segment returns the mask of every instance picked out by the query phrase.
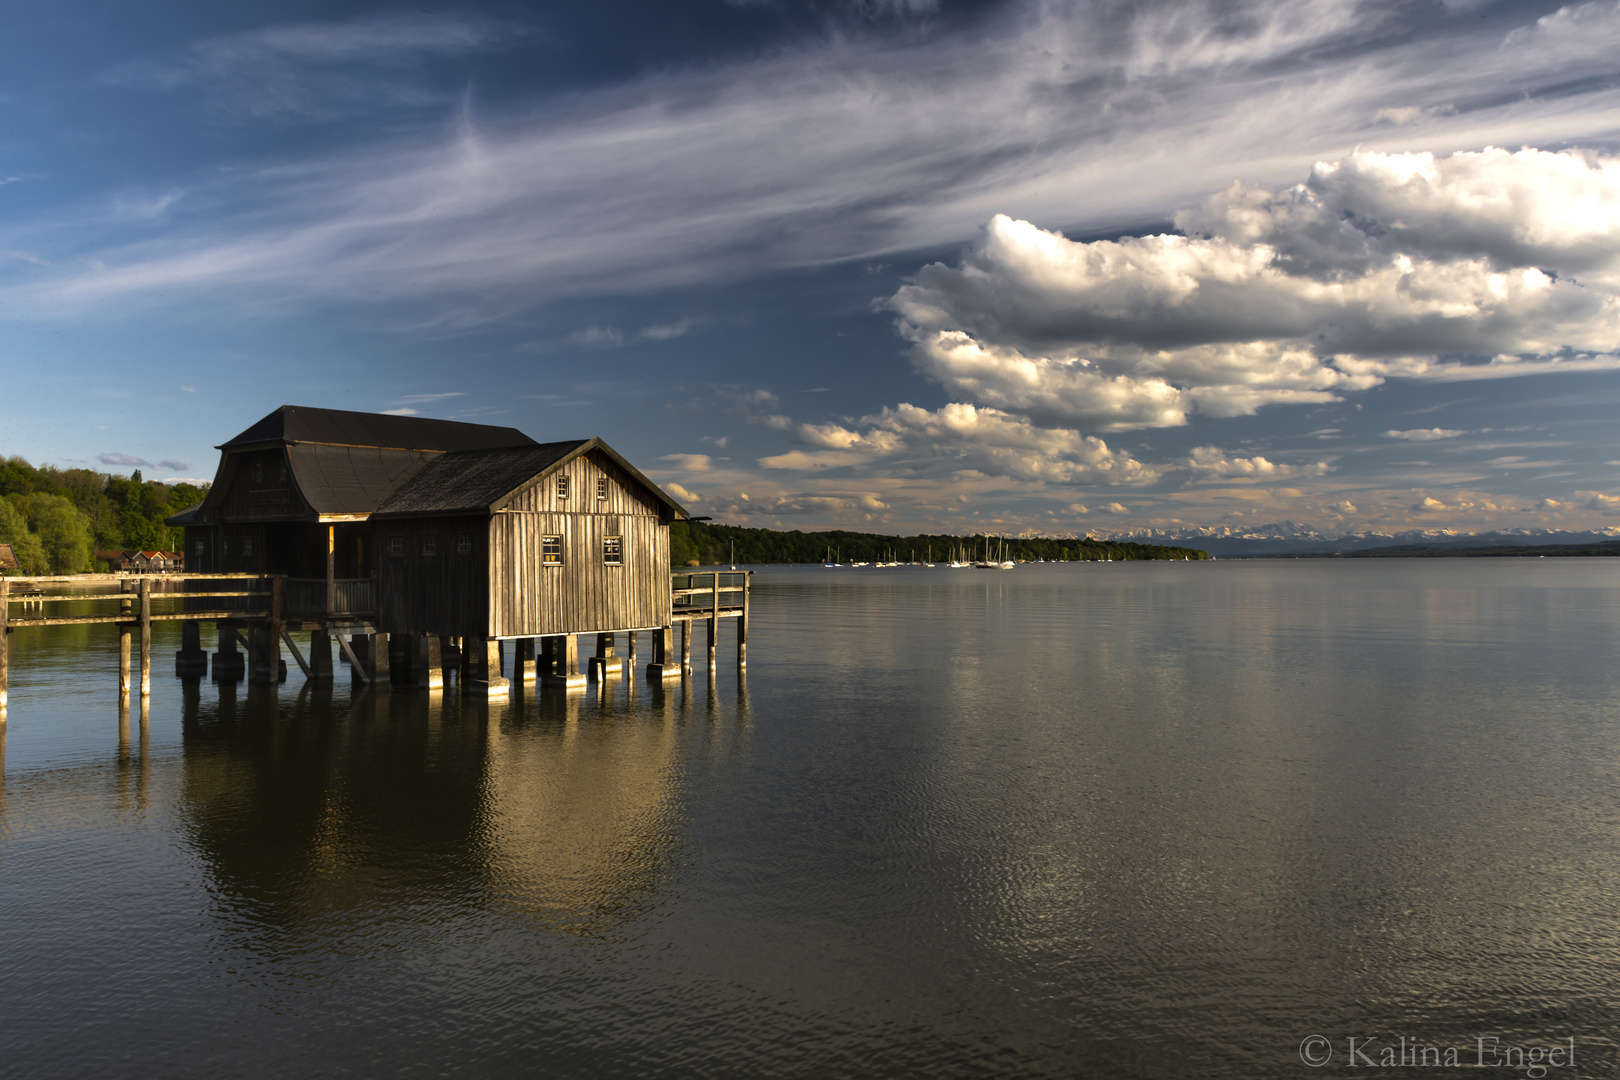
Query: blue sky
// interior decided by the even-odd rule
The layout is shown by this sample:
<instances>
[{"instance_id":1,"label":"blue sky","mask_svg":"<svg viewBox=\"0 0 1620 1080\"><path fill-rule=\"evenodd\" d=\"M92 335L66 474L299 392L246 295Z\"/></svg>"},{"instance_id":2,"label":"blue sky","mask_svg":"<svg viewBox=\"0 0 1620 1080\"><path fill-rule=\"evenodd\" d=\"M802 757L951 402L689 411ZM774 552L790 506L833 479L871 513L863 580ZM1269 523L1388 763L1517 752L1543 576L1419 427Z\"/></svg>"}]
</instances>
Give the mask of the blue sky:
<instances>
[{"instance_id":1,"label":"blue sky","mask_svg":"<svg viewBox=\"0 0 1620 1080\"><path fill-rule=\"evenodd\" d=\"M603 436L701 514L743 525L1062 533L1293 520L1326 529L1593 527L1620 524L1620 156L1620 5L1459 2L962 3L895 0L469 6L8 4L0 53L0 453L170 477L211 477L217 444L281 403L387 411L516 425L539 439Z\"/></svg>"}]
</instances>

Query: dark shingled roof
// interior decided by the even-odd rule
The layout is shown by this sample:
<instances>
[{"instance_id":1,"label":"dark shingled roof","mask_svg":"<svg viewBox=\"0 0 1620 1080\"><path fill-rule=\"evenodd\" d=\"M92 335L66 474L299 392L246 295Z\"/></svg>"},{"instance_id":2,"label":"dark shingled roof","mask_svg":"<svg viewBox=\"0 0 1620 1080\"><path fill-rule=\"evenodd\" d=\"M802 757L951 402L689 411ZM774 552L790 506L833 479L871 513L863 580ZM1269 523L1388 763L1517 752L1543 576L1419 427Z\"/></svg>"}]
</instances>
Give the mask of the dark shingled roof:
<instances>
[{"instance_id":1,"label":"dark shingled roof","mask_svg":"<svg viewBox=\"0 0 1620 1080\"><path fill-rule=\"evenodd\" d=\"M513 496L569 460L596 449L617 463L677 517L687 517L687 511L598 438L506 448L466 451L439 456L392 494L377 511L378 516L405 516L495 512Z\"/></svg>"},{"instance_id":2,"label":"dark shingled roof","mask_svg":"<svg viewBox=\"0 0 1620 1080\"><path fill-rule=\"evenodd\" d=\"M172 527L181 527L195 523L197 514L204 503L199 502L165 519L165 525Z\"/></svg>"},{"instance_id":3,"label":"dark shingled roof","mask_svg":"<svg viewBox=\"0 0 1620 1080\"><path fill-rule=\"evenodd\" d=\"M308 443L446 452L472 449L534 445L534 440L517 429L434 419L284 405L217 449L237 449L257 444Z\"/></svg>"},{"instance_id":4,"label":"dark shingled roof","mask_svg":"<svg viewBox=\"0 0 1620 1080\"><path fill-rule=\"evenodd\" d=\"M399 487L431 461L446 456L437 452L319 444L293 444L286 450L299 491L317 514L363 514L373 512Z\"/></svg>"},{"instance_id":5,"label":"dark shingled roof","mask_svg":"<svg viewBox=\"0 0 1620 1080\"><path fill-rule=\"evenodd\" d=\"M490 512L520 488L584 448L593 440L573 440L522 447L466 451L442 455L395 491L378 509L378 515L396 514L403 515Z\"/></svg>"}]
</instances>

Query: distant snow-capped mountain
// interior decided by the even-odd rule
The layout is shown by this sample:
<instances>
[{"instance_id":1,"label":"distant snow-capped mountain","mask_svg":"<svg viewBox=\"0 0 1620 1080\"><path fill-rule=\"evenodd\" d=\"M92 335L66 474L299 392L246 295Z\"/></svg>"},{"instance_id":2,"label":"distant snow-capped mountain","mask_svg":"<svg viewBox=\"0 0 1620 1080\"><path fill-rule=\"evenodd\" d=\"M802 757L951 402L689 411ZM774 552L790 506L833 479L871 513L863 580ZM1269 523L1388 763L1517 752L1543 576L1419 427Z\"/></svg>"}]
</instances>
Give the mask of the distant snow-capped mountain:
<instances>
[{"instance_id":1,"label":"distant snow-capped mountain","mask_svg":"<svg viewBox=\"0 0 1620 1080\"><path fill-rule=\"evenodd\" d=\"M1175 529L1135 529L1090 533L1097 538L1202 548L1214 556L1271 555L1338 552L1397 545L1471 546L1593 543L1620 537L1620 528L1611 527L1595 531L1556 531L1539 528L1513 529L1468 533L1449 528L1408 530L1394 533L1368 531L1331 534L1303 525L1285 521L1255 526L1190 527Z\"/></svg>"}]
</instances>

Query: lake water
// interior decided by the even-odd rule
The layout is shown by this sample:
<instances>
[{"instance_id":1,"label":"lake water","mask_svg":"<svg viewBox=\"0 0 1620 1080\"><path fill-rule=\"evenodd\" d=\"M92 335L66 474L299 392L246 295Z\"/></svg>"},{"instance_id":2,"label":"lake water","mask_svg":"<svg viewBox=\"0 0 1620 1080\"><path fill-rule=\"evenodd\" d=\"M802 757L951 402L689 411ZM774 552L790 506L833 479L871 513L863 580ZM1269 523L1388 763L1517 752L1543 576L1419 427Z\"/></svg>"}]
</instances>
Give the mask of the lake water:
<instances>
[{"instance_id":1,"label":"lake water","mask_svg":"<svg viewBox=\"0 0 1620 1080\"><path fill-rule=\"evenodd\" d=\"M173 680L176 624L159 626L150 715L119 720L111 627L17 631L0 808L0 1071L19 1076L1300 1077L1324 1046L1342 1069L1350 1038L1374 1063L1387 1045L1506 1049L1575 1046L1576 1063L1549 1076L1620 1074L1620 560L1456 560L1024 566L1012 571L764 568L756 580L747 680L737 678L730 624L723 625L718 670L666 688L616 682L605 695L521 694L494 706L459 697L355 692L301 690L298 668L279 690Z\"/></svg>"}]
</instances>

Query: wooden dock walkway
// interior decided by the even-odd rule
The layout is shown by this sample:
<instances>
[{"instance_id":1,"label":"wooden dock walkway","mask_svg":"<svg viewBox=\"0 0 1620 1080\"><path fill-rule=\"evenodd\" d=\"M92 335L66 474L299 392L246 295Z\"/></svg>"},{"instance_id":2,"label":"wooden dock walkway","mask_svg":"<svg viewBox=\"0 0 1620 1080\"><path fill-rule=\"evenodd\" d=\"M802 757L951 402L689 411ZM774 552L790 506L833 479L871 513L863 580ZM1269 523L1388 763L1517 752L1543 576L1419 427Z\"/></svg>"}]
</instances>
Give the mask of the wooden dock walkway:
<instances>
[{"instance_id":1,"label":"wooden dock walkway","mask_svg":"<svg viewBox=\"0 0 1620 1080\"><path fill-rule=\"evenodd\" d=\"M590 634L568 634L529 638L489 639L489 653L457 638L380 633L373 580L295 579L275 574L161 574L120 576L116 591L51 593L46 588L64 585L62 579L0 578L0 724L7 720L11 633L20 628L110 624L119 628L119 695L151 695L152 624L182 622L182 647L176 655L176 675L183 679L205 676L267 685L287 678L280 648L285 645L306 679L320 685L333 679L333 641L355 680L376 689L399 688L441 689L450 681L496 697L516 681L575 691L590 682L619 678L636 666L638 635L651 634L651 656L645 674L655 680L690 676L694 625L705 622L708 672L715 673L720 620L735 620L738 668L746 667L751 570L673 572L670 611L664 625ZM220 643L212 657L202 648L201 625L213 622ZM88 603L108 610L53 615L62 603ZM585 672L579 671L579 637L596 638ZM292 634L310 634L307 657ZM626 652L617 652L617 635L625 635Z\"/></svg>"}]
</instances>

